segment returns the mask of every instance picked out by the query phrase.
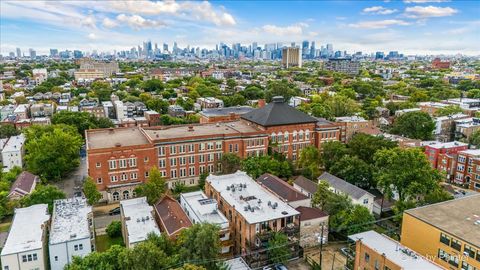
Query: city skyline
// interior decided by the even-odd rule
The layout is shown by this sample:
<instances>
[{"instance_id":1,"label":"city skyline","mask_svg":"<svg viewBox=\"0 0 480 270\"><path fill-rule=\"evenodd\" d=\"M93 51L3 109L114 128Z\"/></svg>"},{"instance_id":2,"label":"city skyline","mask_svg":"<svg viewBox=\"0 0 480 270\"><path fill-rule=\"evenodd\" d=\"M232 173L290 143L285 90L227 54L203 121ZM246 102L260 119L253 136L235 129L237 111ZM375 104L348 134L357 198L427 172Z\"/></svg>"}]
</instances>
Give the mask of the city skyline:
<instances>
[{"instance_id":1,"label":"city skyline","mask_svg":"<svg viewBox=\"0 0 480 270\"><path fill-rule=\"evenodd\" d=\"M34 48L38 54L48 54L50 48L90 51L99 51L127 50L147 40L160 44L167 43L171 46L175 40L180 47L190 46L213 49L218 44L222 42L228 45L235 43L250 44L254 41L260 44L280 42L286 44L293 42L299 44L304 40L315 41L318 47L322 44L333 43L338 50L371 52L380 51L401 51L407 54L458 54L479 55L477 45L480 41L480 21L478 17L480 5L473 1L415 0L398 1L373 1L363 2L341 1L317 2L237 2L233 1L197 2L109 1L105 2L63 1L1 1L0 6L1 22L0 26L1 54L6 55L20 47L25 54L29 48Z\"/></svg>"}]
</instances>

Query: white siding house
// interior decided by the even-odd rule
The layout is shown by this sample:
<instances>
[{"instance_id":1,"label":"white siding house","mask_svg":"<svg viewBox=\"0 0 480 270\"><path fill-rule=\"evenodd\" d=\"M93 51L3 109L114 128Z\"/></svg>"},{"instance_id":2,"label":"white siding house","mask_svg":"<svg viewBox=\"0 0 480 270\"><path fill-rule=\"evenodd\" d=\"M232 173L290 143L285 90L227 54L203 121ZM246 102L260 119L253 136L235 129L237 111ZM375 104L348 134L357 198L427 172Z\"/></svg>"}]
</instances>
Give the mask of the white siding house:
<instances>
[{"instance_id":1,"label":"white siding house","mask_svg":"<svg viewBox=\"0 0 480 270\"><path fill-rule=\"evenodd\" d=\"M82 257L87 255L94 250L94 241L93 224L92 207L88 205L85 198L75 197L70 199L56 200L54 203L54 208L52 216L52 220L49 245L50 264L52 270L61 270L68 264L72 262L73 255Z\"/></svg>"},{"instance_id":2,"label":"white siding house","mask_svg":"<svg viewBox=\"0 0 480 270\"><path fill-rule=\"evenodd\" d=\"M29 207L16 209L11 227L4 247L1 252L1 262L3 270L29 270L33 269L42 270L47 269L46 262L46 246L47 224L50 217L48 213L48 204L37 204Z\"/></svg>"}]
</instances>

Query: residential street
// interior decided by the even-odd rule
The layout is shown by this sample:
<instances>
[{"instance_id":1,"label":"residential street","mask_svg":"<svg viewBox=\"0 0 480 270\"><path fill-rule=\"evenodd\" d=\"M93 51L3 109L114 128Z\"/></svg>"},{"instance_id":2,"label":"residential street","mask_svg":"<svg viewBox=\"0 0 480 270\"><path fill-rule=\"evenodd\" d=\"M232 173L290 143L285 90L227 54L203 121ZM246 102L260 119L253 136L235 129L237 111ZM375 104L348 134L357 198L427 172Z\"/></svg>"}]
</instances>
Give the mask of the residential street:
<instances>
[{"instance_id":1,"label":"residential street","mask_svg":"<svg viewBox=\"0 0 480 270\"><path fill-rule=\"evenodd\" d=\"M75 193L76 192L80 192L82 188L83 180L87 175L86 157L81 157L80 162L80 164L75 171L74 171L68 176L60 181L55 183L56 186L65 192L67 198L73 197Z\"/></svg>"}]
</instances>

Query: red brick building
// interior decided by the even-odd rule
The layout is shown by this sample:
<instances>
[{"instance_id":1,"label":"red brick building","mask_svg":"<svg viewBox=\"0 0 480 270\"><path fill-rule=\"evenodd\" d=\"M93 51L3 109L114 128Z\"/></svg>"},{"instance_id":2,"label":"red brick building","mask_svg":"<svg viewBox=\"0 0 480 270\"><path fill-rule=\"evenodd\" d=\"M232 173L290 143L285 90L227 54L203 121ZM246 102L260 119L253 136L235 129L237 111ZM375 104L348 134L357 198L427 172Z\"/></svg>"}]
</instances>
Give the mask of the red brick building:
<instances>
[{"instance_id":1,"label":"red brick building","mask_svg":"<svg viewBox=\"0 0 480 270\"><path fill-rule=\"evenodd\" d=\"M446 69L450 68L450 62L448 61L443 61L439 58L435 58L432 62L432 68L437 69Z\"/></svg>"},{"instance_id":2,"label":"red brick building","mask_svg":"<svg viewBox=\"0 0 480 270\"><path fill-rule=\"evenodd\" d=\"M454 157L460 151L468 149L468 144L455 141L454 142L440 143L436 143L429 145L425 146L425 153L428 159L431 164L432 168L439 169L442 171L446 171L447 167L446 168L448 157Z\"/></svg>"},{"instance_id":3,"label":"red brick building","mask_svg":"<svg viewBox=\"0 0 480 270\"><path fill-rule=\"evenodd\" d=\"M269 145L276 151L283 153L288 159L296 160L301 150L310 145L321 147L322 142L328 140L338 140L340 135L339 128L333 124L310 116L289 106L284 102L282 97L276 97L272 102L265 106L244 114L239 120L221 123L210 123L191 125L147 127L139 127L87 130L86 135L87 161L88 175L94 179L105 200L114 201L128 198L135 196L134 191L135 187L148 179L148 171L155 166L168 181L169 189L177 183L188 185L195 185L203 172L215 173L221 170L218 163L224 153L233 153L243 158L267 154Z\"/></svg>"}]
</instances>

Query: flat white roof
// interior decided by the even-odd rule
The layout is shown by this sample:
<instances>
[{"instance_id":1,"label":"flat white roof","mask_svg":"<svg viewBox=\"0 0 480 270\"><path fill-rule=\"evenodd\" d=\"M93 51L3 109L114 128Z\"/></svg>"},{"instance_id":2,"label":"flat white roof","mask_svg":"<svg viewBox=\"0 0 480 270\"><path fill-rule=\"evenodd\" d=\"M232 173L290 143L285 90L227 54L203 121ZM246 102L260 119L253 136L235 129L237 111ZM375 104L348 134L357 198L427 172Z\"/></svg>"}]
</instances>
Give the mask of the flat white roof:
<instances>
[{"instance_id":1,"label":"flat white roof","mask_svg":"<svg viewBox=\"0 0 480 270\"><path fill-rule=\"evenodd\" d=\"M362 117L356 116L346 116L344 117L336 117L336 122L367 122L367 120Z\"/></svg>"},{"instance_id":2,"label":"flat white roof","mask_svg":"<svg viewBox=\"0 0 480 270\"><path fill-rule=\"evenodd\" d=\"M467 150L459 151L459 154L463 154L467 155L476 156L480 155L480 149L469 149Z\"/></svg>"},{"instance_id":3,"label":"flat white roof","mask_svg":"<svg viewBox=\"0 0 480 270\"><path fill-rule=\"evenodd\" d=\"M153 209L154 208L147 203L146 197L141 197L132 199L120 201L120 207L122 208L126 226L127 234L128 232L129 243L134 243L143 241L147 239L148 234L153 233L160 235L160 231L156 223L152 214Z\"/></svg>"},{"instance_id":4,"label":"flat white roof","mask_svg":"<svg viewBox=\"0 0 480 270\"><path fill-rule=\"evenodd\" d=\"M88 205L85 198L75 197L74 198L64 199L54 201L54 208L52 216L50 235L50 244L56 244L70 241L80 239L90 238L90 234L88 218L88 214L92 212L92 207Z\"/></svg>"},{"instance_id":5,"label":"flat white roof","mask_svg":"<svg viewBox=\"0 0 480 270\"><path fill-rule=\"evenodd\" d=\"M403 269L408 270L415 270L419 269L426 270L432 270L443 269L443 268L429 261L413 251L403 246L398 242L391 239L372 230L370 231L360 233L349 236L349 238L355 241L360 240L364 246L365 245L381 254L385 254L386 258L398 265Z\"/></svg>"},{"instance_id":6,"label":"flat white roof","mask_svg":"<svg viewBox=\"0 0 480 270\"><path fill-rule=\"evenodd\" d=\"M234 206L238 213L242 215L249 224L253 224L265 221L273 220L290 216L299 215L299 212L266 190L258 184L244 172L238 171L233 174L221 175L217 176L213 175L208 176L206 180L210 183L215 190L219 192L229 205Z\"/></svg>"},{"instance_id":7,"label":"flat white roof","mask_svg":"<svg viewBox=\"0 0 480 270\"><path fill-rule=\"evenodd\" d=\"M28 207L15 209L15 213L5 246L3 248L1 254L2 256L32 250L41 249L43 245L42 241L43 235L43 227L45 222L49 220L50 216L48 213L48 204L38 204Z\"/></svg>"},{"instance_id":8,"label":"flat white roof","mask_svg":"<svg viewBox=\"0 0 480 270\"><path fill-rule=\"evenodd\" d=\"M224 262L228 267L229 270L251 270L251 269L248 265L243 259L242 257L238 257L226 261Z\"/></svg>"},{"instance_id":9,"label":"flat white roof","mask_svg":"<svg viewBox=\"0 0 480 270\"><path fill-rule=\"evenodd\" d=\"M25 141L25 136L22 134L19 135L10 137L6 144L5 145L2 151L6 152L19 151L23 145Z\"/></svg>"},{"instance_id":10,"label":"flat white roof","mask_svg":"<svg viewBox=\"0 0 480 270\"><path fill-rule=\"evenodd\" d=\"M444 142L446 143L440 142L433 142L432 144L428 144L429 147L437 149L446 148L456 147L461 146L467 146L468 144L462 142L456 141L452 141L454 142Z\"/></svg>"},{"instance_id":11,"label":"flat white roof","mask_svg":"<svg viewBox=\"0 0 480 270\"><path fill-rule=\"evenodd\" d=\"M191 208L195 212L187 214L192 221L191 215L195 215L196 221L215 224L220 225L221 229L225 229L229 227L229 223L225 216L218 210L217 201L213 199L208 198L202 191L194 191L196 192L185 193L181 194L181 198L182 208L184 203L191 207Z\"/></svg>"}]
</instances>

